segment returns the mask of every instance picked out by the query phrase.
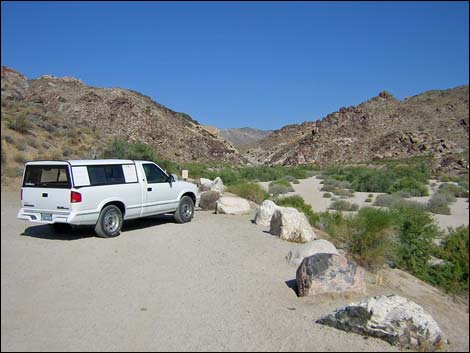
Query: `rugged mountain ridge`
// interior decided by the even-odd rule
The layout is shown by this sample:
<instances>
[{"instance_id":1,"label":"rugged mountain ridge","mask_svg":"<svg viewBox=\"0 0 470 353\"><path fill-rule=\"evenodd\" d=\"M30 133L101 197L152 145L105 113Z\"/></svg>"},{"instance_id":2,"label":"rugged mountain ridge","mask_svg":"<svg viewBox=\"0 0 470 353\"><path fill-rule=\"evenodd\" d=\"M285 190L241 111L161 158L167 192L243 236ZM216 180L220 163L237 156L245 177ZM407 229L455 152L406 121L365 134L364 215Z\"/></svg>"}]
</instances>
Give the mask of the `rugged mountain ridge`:
<instances>
[{"instance_id":1,"label":"rugged mountain ridge","mask_svg":"<svg viewBox=\"0 0 470 353\"><path fill-rule=\"evenodd\" d=\"M469 145L469 86L460 86L452 89L429 91L400 101L387 92L381 92L378 96L356 106L342 108L315 122L305 122L299 125L290 125L274 132L247 151L245 157L252 163L274 165L297 165L313 163L320 165L351 163L392 158L396 159L428 154L444 160L446 154L468 151Z\"/></svg>"},{"instance_id":2,"label":"rugged mountain ridge","mask_svg":"<svg viewBox=\"0 0 470 353\"><path fill-rule=\"evenodd\" d=\"M109 140L114 137L119 137L132 142L143 142L155 149L162 158L183 162L195 162L216 161L232 163L240 163L244 160L233 145L217 135L207 130L187 114L176 112L154 101L149 97L134 91L120 88L99 88L85 85L82 81L71 77L55 77L47 75L31 80L15 70L1 66L2 108L12 114L2 114L2 136L7 133L8 127L13 125L11 120L20 116L33 126L27 133L32 136L36 134L36 130L44 128L45 121L53 119L56 126L66 126L69 130L80 126L92 130L97 140ZM103 147L98 141L95 146L99 149Z\"/></svg>"}]
</instances>

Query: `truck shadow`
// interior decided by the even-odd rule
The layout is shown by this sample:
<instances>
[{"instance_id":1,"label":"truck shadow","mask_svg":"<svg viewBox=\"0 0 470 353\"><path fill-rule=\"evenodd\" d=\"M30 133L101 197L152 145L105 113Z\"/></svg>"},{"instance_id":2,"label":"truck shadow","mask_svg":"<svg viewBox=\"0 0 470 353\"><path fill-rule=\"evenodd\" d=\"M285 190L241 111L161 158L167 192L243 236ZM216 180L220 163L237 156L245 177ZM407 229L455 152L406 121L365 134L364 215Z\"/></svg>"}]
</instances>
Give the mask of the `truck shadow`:
<instances>
[{"instance_id":1,"label":"truck shadow","mask_svg":"<svg viewBox=\"0 0 470 353\"><path fill-rule=\"evenodd\" d=\"M66 231L57 231L48 225L37 225L26 228L24 232L19 235L23 236L27 236L35 238L50 240L59 240L70 241L94 237L98 238L94 232L94 226L84 226L74 227ZM158 215L160 216L155 216L125 221L124 222L120 236L125 235L125 232L147 228L163 224L171 223L175 223L173 215Z\"/></svg>"}]
</instances>

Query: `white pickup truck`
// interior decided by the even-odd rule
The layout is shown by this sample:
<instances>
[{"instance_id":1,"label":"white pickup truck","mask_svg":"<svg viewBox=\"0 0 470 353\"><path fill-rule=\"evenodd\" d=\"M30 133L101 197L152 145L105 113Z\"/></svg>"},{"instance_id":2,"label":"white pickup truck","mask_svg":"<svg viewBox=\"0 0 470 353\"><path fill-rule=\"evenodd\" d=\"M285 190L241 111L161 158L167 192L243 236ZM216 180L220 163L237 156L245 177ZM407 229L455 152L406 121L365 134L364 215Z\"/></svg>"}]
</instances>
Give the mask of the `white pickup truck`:
<instances>
[{"instance_id":1,"label":"white pickup truck","mask_svg":"<svg viewBox=\"0 0 470 353\"><path fill-rule=\"evenodd\" d=\"M177 180L152 162L144 161L110 159L104 160L33 161L25 164L21 193L21 208L17 215L19 219L48 224L60 229L68 225L94 225L96 234L106 238L118 236L124 220L169 213L173 213L177 223L189 222L193 217L195 207L199 205L200 198L196 184Z\"/></svg>"}]
</instances>

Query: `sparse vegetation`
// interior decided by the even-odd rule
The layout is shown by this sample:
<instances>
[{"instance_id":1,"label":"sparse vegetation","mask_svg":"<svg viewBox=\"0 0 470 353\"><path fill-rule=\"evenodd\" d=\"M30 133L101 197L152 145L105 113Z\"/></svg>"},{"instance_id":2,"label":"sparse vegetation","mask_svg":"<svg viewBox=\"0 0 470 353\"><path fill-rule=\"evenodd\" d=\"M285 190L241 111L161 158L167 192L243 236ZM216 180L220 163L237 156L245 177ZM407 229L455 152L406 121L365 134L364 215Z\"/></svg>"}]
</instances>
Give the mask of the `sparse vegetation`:
<instances>
[{"instance_id":1,"label":"sparse vegetation","mask_svg":"<svg viewBox=\"0 0 470 353\"><path fill-rule=\"evenodd\" d=\"M240 183L242 184L237 184L229 186L227 190L228 191L237 195L241 197L252 201L258 204L261 204L265 200L269 198L269 194L264 190L258 184L252 183Z\"/></svg>"},{"instance_id":2,"label":"sparse vegetation","mask_svg":"<svg viewBox=\"0 0 470 353\"><path fill-rule=\"evenodd\" d=\"M294 190L291 184L287 180L283 179L279 179L274 181L269 184L269 193L274 196L276 196L290 192L294 191Z\"/></svg>"},{"instance_id":3,"label":"sparse vegetation","mask_svg":"<svg viewBox=\"0 0 470 353\"><path fill-rule=\"evenodd\" d=\"M346 202L348 201L342 200L336 200L338 201L334 201L330 206L330 208L339 211L356 211L360 208L359 207L357 204Z\"/></svg>"}]
</instances>

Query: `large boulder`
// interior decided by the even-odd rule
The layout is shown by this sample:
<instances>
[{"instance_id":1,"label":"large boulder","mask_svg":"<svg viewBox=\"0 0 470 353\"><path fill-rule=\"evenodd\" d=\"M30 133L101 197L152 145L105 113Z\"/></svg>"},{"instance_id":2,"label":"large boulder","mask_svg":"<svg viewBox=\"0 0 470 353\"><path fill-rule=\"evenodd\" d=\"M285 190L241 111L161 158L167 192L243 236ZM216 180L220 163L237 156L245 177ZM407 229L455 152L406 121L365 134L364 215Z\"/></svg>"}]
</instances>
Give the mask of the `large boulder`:
<instances>
[{"instance_id":1,"label":"large boulder","mask_svg":"<svg viewBox=\"0 0 470 353\"><path fill-rule=\"evenodd\" d=\"M214 210L216 209L217 201L218 201L220 197L220 193L217 191L213 190L209 190L209 191L202 192L200 195L201 199L200 200L200 207L204 210Z\"/></svg>"},{"instance_id":2,"label":"large boulder","mask_svg":"<svg viewBox=\"0 0 470 353\"><path fill-rule=\"evenodd\" d=\"M216 177L212 183L211 188L211 190L215 190L221 192L219 193L223 193L225 188L222 180L220 177Z\"/></svg>"},{"instance_id":3,"label":"large boulder","mask_svg":"<svg viewBox=\"0 0 470 353\"><path fill-rule=\"evenodd\" d=\"M272 216L278 207L273 201L269 200L265 200L257 209L254 220L254 223L262 226L269 227L270 225Z\"/></svg>"},{"instance_id":4,"label":"large boulder","mask_svg":"<svg viewBox=\"0 0 470 353\"><path fill-rule=\"evenodd\" d=\"M366 286L365 281L365 271L353 261L344 255L338 255L323 253L320 253L304 258L296 273L296 278L298 293L299 297L323 294L365 293Z\"/></svg>"},{"instance_id":5,"label":"large boulder","mask_svg":"<svg viewBox=\"0 0 470 353\"><path fill-rule=\"evenodd\" d=\"M423 310L421 306L405 298L395 295L383 296L371 297L359 303L353 303L337 309L332 313L322 317L315 322L330 326L348 332L352 332L368 336L378 337L392 344L407 349L420 349L426 351L431 351L439 348L447 341L443 333L433 318Z\"/></svg>"},{"instance_id":6,"label":"large boulder","mask_svg":"<svg viewBox=\"0 0 470 353\"><path fill-rule=\"evenodd\" d=\"M238 197L232 197L224 196L218 200L216 209L217 213L229 214L234 215L240 215L250 213L251 209L250 203L245 199Z\"/></svg>"},{"instance_id":7,"label":"large boulder","mask_svg":"<svg viewBox=\"0 0 470 353\"><path fill-rule=\"evenodd\" d=\"M279 237L284 240L303 243L308 242L316 238L316 236L305 215L294 208L288 207L277 207L271 218L270 227L270 233Z\"/></svg>"},{"instance_id":8,"label":"large boulder","mask_svg":"<svg viewBox=\"0 0 470 353\"><path fill-rule=\"evenodd\" d=\"M304 244L299 245L295 248L290 251L286 257L287 261L292 265L298 268L302 262L304 258L320 253L325 253L329 254L340 255L339 254L335 246L330 242L326 240L322 239L318 239Z\"/></svg>"},{"instance_id":9,"label":"large boulder","mask_svg":"<svg viewBox=\"0 0 470 353\"><path fill-rule=\"evenodd\" d=\"M203 192L205 191L214 190L220 192L218 193L223 193L225 188L222 180L220 177L216 177L213 181L209 179L204 178L200 178L199 185L199 190Z\"/></svg>"}]
</instances>

